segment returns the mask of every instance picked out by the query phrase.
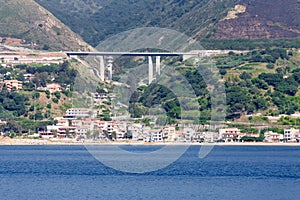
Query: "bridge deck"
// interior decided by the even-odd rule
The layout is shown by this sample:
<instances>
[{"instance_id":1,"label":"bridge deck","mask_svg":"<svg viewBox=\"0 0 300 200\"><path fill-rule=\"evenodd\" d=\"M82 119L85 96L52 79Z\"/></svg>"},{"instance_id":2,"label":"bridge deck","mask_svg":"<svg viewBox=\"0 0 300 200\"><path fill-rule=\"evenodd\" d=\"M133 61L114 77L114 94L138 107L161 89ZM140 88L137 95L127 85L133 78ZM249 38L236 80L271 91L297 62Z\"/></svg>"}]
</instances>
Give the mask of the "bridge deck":
<instances>
[{"instance_id":1,"label":"bridge deck","mask_svg":"<svg viewBox=\"0 0 300 200\"><path fill-rule=\"evenodd\" d=\"M199 53L191 52L64 52L69 56L182 56L186 55L193 56L199 56Z\"/></svg>"}]
</instances>

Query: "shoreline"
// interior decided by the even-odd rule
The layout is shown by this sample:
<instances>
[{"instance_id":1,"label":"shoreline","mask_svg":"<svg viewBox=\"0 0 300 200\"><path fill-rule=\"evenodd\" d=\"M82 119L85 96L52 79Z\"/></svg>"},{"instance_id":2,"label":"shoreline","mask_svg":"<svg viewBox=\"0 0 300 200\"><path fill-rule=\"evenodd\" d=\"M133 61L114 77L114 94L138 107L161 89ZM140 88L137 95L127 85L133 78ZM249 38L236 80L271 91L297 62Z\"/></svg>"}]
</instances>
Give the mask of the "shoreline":
<instances>
[{"instance_id":1,"label":"shoreline","mask_svg":"<svg viewBox=\"0 0 300 200\"><path fill-rule=\"evenodd\" d=\"M54 145L60 146L58 145L67 146L76 145L80 146L91 145L113 145L120 146L125 145L148 146L170 146L168 145L178 146L182 145L189 146L299 146L300 148L300 143L275 143L253 142L243 142L237 143L239 142L225 143L199 143L195 142L191 143L185 142L151 142L153 143L145 142L123 141L124 142L119 141L113 142L86 142L70 140L52 140L30 139L13 139L6 137L0 137L0 146L20 146L41 145L50 146Z\"/></svg>"}]
</instances>

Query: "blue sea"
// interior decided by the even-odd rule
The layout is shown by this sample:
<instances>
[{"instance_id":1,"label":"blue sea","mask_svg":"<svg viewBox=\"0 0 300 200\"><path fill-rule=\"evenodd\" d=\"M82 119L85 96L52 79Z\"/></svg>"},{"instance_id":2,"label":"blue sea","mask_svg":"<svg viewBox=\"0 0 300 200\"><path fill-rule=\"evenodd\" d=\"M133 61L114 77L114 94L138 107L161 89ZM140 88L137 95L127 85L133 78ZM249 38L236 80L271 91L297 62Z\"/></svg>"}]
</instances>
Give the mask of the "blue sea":
<instances>
[{"instance_id":1,"label":"blue sea","mask_svg":"<svg viewBox=\"0 0 300 200\"><path fill-rule=\"evenodd\" d=\"M92 156L85 146L0 146L0 199L114 199L202 199L206 200L213 199L262 199L266 200L283 199L300 199L300 147L292 147L282 146L278 147L266 146L217 146L203 159L198 158L200 146L192 146L176 161L170 165L157 171L136 174L121 172L106 166ZM159 148L154 146L130 146L129 151L150 151Z\"/></svg>"}]
</instances>

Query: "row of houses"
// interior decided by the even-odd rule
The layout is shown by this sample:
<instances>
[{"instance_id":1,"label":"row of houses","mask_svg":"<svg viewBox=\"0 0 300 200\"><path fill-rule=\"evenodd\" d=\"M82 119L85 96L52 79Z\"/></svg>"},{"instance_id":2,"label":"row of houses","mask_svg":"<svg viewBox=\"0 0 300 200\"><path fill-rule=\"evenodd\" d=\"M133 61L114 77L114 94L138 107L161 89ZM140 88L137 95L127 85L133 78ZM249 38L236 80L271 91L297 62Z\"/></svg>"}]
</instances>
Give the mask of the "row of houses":
<instances>
[{"instance_id":1,"label":"row of houses","mask_svg":"<svg viewBox=\"0 0 300 200\"><path fill-rule=\"evenodd\" d=\"M282 134L276 133L272 131L268 131L264 133L264 142L272 143L285 142L300 142L300 133L299 129L296 129L292 128L290 129L284 129L284 134ZM260 133L243 133L237 128L227 128L225 129L220 129L219 132L219 141L220 139L226 142L241 142L244 136L245 137L260 138Z\"/></svg>"},{"instance_id":2,"label":"row of houses","mask_svg":"<svg viewBox=\"0 0 300 200\"><path fill-rule=\"evenodd\" d=\"M183 127L183 126L168 125L163 127L159 127L151 128L141 123L133 123L129 121L104 121L96 117L95 112L87 108L72 108L67 110L64 116L56 119L58 123L48 126L46 131L39 132L39 135L44 138L51 138L56 137L63 138L70 137L78 139L85 139L90 138L102 140L110 139L119 141L126 140L149 142L222 142L243 142L245 137L252 138L260 138L260 133L243 133L239 128L221 128L216 131L199 131L204 127L201 125L191 125ZM299 129L289 128L291 129L284 129L284 134L281 134L270 131L265 132L263 141L268 143L291 142L300 142L300 133ZM0 121L2 125L7 122Z\"/></svg>"},{"instance_id":3,"label":"row of houses","mask_svg":"<svg viewBox=\"0 0 300 200\"><path fill-rule=\"evenodd\" d=\"M191 125L183 127L169 125L162 127L151 128L140 123L134 123L127 121L103 121L96 117L96 113L90 109L86 108L72 108L67 110L64 116L60 118L57 118L57 123L54 125L47 126L47 131L40 134L45 138L58 137L73 137L79 139L93 138L103 140L112 139L120 141L121 140L126 140L150 142L214 142L218 141L229 142L243 142L243 137L260 138L260 133L243 133L239 128L221 128L217 131L202 131L202 125ZM295 129L285 129L283 134L281 134L270 131L264 133L264 142L272 143L285 142L300 142L300 133L299 129Z\"/></svg>"},{"instance_id":4,"label":"row of houses","mask_svg":"<svg viewBox=\"0 0 300 200\"><path fill-rule=\"evenodd\" d=\"M185 128L182 130L176 130L176 126L169 126L163 127L159 129L152 129L149 127L142 124L125 121L103 121L96 117L96 113L92 110L87 108L72 108L67 110L64 116L59 118L56 118L57 122L55 125L51 125L47 126L47 130L39 133L44 138L49 138L58 137L62 138L67 137L71 137L79 139L84 139L91 138L103 140L112 139L120 141L121 140L128 140L150 142L175 141L190 141L196 139L195 128L191 127Z\"/></svg>"}]
</instances>

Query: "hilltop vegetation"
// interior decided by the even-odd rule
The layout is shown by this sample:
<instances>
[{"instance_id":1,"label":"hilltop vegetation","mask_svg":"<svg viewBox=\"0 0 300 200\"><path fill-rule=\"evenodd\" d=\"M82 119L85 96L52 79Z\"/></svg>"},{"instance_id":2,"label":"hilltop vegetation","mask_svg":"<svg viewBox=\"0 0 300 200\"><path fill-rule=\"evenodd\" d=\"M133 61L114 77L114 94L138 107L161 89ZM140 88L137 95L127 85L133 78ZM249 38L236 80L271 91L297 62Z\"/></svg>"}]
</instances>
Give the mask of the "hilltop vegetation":
<instances>
[{"instance_id":1,"label":"hilltop vegetation","mask_svg":"<svg viewBox=\"0 0 300 200\"><path fill-rule=\"evenodd\" d=\"M32 0L0 0L0 37L9 37L18 38L24 40L28 47L37 49L52 50L84 50L91 49L91 47L81 39L82 38L73 32L56 18L49 12Z\"/></svg>"}]
</instances>

